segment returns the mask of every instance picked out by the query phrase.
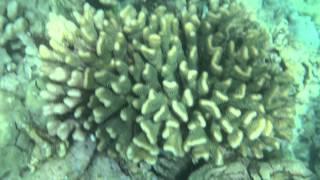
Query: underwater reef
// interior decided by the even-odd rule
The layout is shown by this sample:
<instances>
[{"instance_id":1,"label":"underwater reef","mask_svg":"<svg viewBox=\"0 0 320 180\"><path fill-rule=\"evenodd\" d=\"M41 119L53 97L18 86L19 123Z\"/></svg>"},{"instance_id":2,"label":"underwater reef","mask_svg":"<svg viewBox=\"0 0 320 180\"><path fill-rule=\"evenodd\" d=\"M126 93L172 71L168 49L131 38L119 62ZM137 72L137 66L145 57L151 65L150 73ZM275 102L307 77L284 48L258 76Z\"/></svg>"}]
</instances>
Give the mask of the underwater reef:
<instances>
[{"instance_id":1,"label":"underwater reef","mask_svg":"<svg viewBox=\"0 0 320 180\"><path fill-rule=\"evenodd\" d=\"M300 22L307 22L311 28L313 22L296 15L293 24L282 24L273 29L258 21L257 17L247 10L247 5L232 0L128 1L98 0L77 1L49 1L40 11L18 1L2 2L0 14L0 56L6 60L0 62L0 95L7 96L10 101L19 105L16 111L17 116L10 114L9 109L0 111L0 152L17 137L9 137L10 131L25 137L21 146L28 161L23 159L15 172L9 170L11 166L0 172L0 178L44 179L54 176L59 179L192 179L281 179L289 177L295 179L313 179L317 164L311 166L289 156L294 154L308 162L310 158L298 154L299 148L290 143L296 143L301 128L302 98L311 87L306 88L314 68L311 63L295 64L292 50L288 48L290 32L300 43L310 43L312 38L303 35ZM18 155L11 155L1 165ZM315 42L312 53L316 53ZM15 80L15 84L10 84L11 79ZM315 146L308 142L308 147ZM306 74L299 76L300 71ZM31 23L33 18L37 23ZM318 33L313 29L313 35ZM272 7L268 1L267 6Z\"/></svg>"}]
</instances>

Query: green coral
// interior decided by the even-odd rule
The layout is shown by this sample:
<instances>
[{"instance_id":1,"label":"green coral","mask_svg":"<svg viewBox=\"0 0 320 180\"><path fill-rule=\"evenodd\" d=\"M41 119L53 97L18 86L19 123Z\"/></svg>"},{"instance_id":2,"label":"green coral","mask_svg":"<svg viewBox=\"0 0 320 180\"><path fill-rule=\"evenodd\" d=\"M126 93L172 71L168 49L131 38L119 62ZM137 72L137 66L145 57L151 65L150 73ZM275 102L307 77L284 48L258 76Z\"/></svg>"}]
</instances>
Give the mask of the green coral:
<instances>
[{"instance_id":1,"label":"green coral","mask_svg":"<svg viewBox=\"0 0 320 180\"><path fill-rule=\"evenodd\" d=\"M21 15L21 9L19 9L19 4L15 1L8 2L10 3L2 2L0 5L0 35L1 33L0 40L0 46L5 46L9 41L14 40L18 38L18 34L25 31L28 25L26 19L22 16Z\"/></svg>"},{"instance_id":2,"label":"green coral","mask_svg":"<svg viewBox=\"0 0 320 180\"><path fill-rule=\"evenodd\" d=\"M48 101L43 110L45 115L55 117L47 125L49 135L58 136L62 141L75 140L83 140L88 136L98 141L97 148L100 152L106 148L110 155L116 155L136 163L144 161L150 164L156 164L159 153L170 153L179 158L191 154L193 161L214 159L217 165L222 165L225 157L224 152L229 151L246 156L259 159L263 157L263 151L277 150L281 139L290 139L294 116L293 99L290 95L290 78L280 68L263 62L268 52L268 34L246 14L241 5L234 2L226 4L216 0L210 0L207 5L210 9L202 15L197 6L191 3L179 12L171 12L161 5L151 12L142 6L138 12L133 6L128 5L119 11L105 10L97 10L85 3L82 13L73 12L74 22L60 15L51 14L47 27L50 39L49 46L40 44L39 53L43 60L42 68L43 78L47 80L46 88L41 91L40 96Z\"/></svg>"},{"instance_id":3,"label":"green coral","mask_svg":"<svg viewBox=\"0 0 320 180\"><path fill-rule=\"evenodd\" d=\"M0 76L0 89L12 92L20 97L24 97L26 89L31 80L34 79L38 71L35 71L40 62L38 55L37 46L35 42L42 29L37 27L42 21L38 21L39 17L44 17L31 11L25 4L18 1L11 1L5 0L0 2ZM30 18L33 14L37 14L38 18ZM29 25L30 19L37 21L31 24ZM37 28L37 31L33 30Z\"/></svg>"},{"instance_id":4,"label":"green coral","mask_svg":"<svg viewBox=\"0 0 320 180\"><path fill-rule=\"evenodd\" d=\"M0 75L14 71L17 71L17 64L21 58L21 54L20 53L22 48L24 48L22 43L18 42L21 38L21 34L25 32L28 26L27 21L22 15L22 9L16 1L6 2L8 1L0 2L0 54L1 58L0 65ZM12 82L13 86L17 82Z\"/></svg>"}]
</instances>

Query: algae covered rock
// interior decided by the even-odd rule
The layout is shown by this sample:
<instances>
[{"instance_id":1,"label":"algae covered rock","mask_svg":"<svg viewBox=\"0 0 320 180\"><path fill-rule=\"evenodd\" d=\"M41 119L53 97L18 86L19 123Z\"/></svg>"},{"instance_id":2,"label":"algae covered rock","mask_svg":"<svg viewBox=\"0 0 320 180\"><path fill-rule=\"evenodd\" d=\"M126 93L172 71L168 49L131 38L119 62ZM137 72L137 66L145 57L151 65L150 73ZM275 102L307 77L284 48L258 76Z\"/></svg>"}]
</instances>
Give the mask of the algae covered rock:
<instances>
[{"instance_id":1,"label":"algae covered rock","mask_svg":"<svg viewBox=\"0 0 320 180\"><path fill-rule=\"evenodd\" d=\"M14 142L15 139L18 133L18 132L14 124L11 119L4 115L5 114L0 114L0 147L4 147L9 144Z\"/></svg>"},{"instance_id":2,"label":"algae covered rock","mask_svg":"<svg viewBox=\"0 0 320 180\"><path fill-rule=\"evenodd\" d=\"M320 2L316 0L310 0L306 1L298 0L293 0L292 3L293 7L297 9L298 12L304 15L310 16L315 23L319 26L320 24L320 16L318 12L318 10L320 7Z\"/></svg>"},{"instance_id":3,"label":"algae covered rock","mask_svg":"<svg viewBox=\"0 0 320 180\"><path fill-rule=\"evenodd\" d=\"M311 180L316 178L314 174L300 161L296 160L286 160L280 158L276 160L272 160L261 162L254 161L248 162L239 160L239 161L227 164L221 167L217 167L212 164L208 163L191 173L188 179L191 180L209 180L230 179L249 180L247 179L258 180L288 179L297 180Z\"/></svg>"},{"instance_id":4,"label":"algae covered rock","mask_svg":"<svg viewBox=\"0 0 320 180\"><path fill-rule=\"evenodd\" d=\"M84 171L88 166L92 158L94 151L95 144L91 140L87 140L83 142L78 142L73 145L70 150L64 158L53 158L43 163L37 171L33 173L31 173L23 178L27 180L42 179L50 179L53 177L57 179L79 179Z\"/></svg>"},{"instance_id":5,"label":"algae covered rock","mask_svg":"<svg viewBox=\"0 0 320 180\"><path fill-rule=\"evenodd\" d=\"M99 156L95 156L87 170L82 177L84 179L89 179L100 180L109 179L126 180L130 180L130 177L125 175L121 170L118 165L117 162L105 156L97 155Z\"/></svg>"},{"instance_id":6,"label":"algae covered rock","mask_svg":"<svg viewBox=\"0 0 320 180\"><path fill-rule=\"evenodd\" d=\"M190 2L186 8L178 12L172 12L164 6L157 7L152 11L145 7L137 9L130 5L122 8L117 11L96 9L85 3L82 12L73 11L74 21L57 14L51 14L47 27L50 42L39 46L39 53L42 60L42 76L46 83L39 95L47 102L43 109L43 114L52 118L47 124L48 133L59 138L63 141L82 141L88 136L97 141L97 151L106 151L113 156L128 160L134 163L145 162L154 165L161 153L168 153L178 157L191 156L193 162L214 159L216 165L223 165L227 151L245 157L262 159L265 151L279 150L281 140L289 140L292 135L295 111L293 107L294 97L291 93L291 77L279 67L265 62L270 45L268 33L247 15L240 4L234 2L224 3L217 0L207 1L208 13L201 14L198 6Z\"/></svg>"},{"instance_id":7,"label":"algae covered rock","mask_svg":"<svg viewBox=\"0 0 320 180\"><path fill-rule=\"evenodd\" d=\"M208 163L200 168L191 173L191 174L188 178L188 180L208 180L231 179L247 180L251 178L247 170L247 166L246 164L239 161L237 162L232 163L219 167L217 167L213 164Z\"/></svg>"},{"instance_id":8,"label":"algae covered rock","mask_svg":"<svg viewBox=\"0 0 320 180\"><path fill-rule=\"evenodd\" d=\"M0 98L2 102L0 106L0 147L4 147L10 144L14 144L15 141L17 136L18 136L19 132L15 124L15 119L13 115L11 114L15 112L17 117L21 117L21 114L19 114L19 111L14 112L13 110L15 106L17 110L20 108L19 105L21 106L20 102L16 99L16 97L11 94L7 92L3 91L0 90Z\"/></svg>"},{"instance_id":9,"label":"algae covered rock","mask_svg":"<svg viewBox=\"0 0 320 180\"><path fill-rule=\"evenodd\" d=\"M28 152L24 151L20 148L12 145L4 148L0 146L0 151L2 156L0 160L0 167L1 165L0 173L0 177L6 179L18 179L16 180L22 179L21 174L22 171L23 173L23 169L26 169L28 162Z\"/></svg>"},{"instance_id":10,"label":"algae covered rock","mask_svg":"<svg viewBox=\"0 0 320 180\"><path fill-rule=\"evenodd\" d=\"M17 125L17 120L19 119L22 121L26 119L26 112L22 104L18 98L11 93L4 91L0 90L0 98L2 102L0 106L0 153L2 157L0 159L0 178L9 179L21 179L22 172L26 169L29 160L30 152L33 146L27 135L20 130Z\"/></svg>"}]
</instances>

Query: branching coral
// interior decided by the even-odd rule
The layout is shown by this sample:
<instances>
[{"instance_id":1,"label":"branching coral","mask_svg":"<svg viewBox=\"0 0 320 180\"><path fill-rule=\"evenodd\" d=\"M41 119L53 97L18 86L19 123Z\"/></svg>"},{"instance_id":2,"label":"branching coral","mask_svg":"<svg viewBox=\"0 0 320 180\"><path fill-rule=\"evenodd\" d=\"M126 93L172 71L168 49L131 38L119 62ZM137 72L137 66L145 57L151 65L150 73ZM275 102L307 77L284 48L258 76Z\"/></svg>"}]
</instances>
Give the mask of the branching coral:
<instances>
[{"instance_id":1,"label":"branching coral","mask_svg":"<svg viewBox=\"0 0 320 180\"><path fill-rule=\"evenodd\" d=\"M13 1L9 3L3 2L0 3L0 53L1 57L0 68L0 75L7 71L8 72L16 70L16 63L21 59L21 55L16 52L20 52L22 48L22 44L17 42L19 34L20 34L26 30L28 25L26 19L21 16L21 9L16 1ZM12 57L8 56L9 53Z\"/></svg>"},{"instance_id":2,"label":"branching coral","mask_svg":"<svg viewBox=\"0 0 320 180\"><path fill-rule=\"evenodd\" d=\"M264 63L263 59L268 52L268 34L256 23L250 19L240 5L236 3L224 4L217 0L212 0L208 3L209 11L202 15L192 3L177 13L172 13L163 6L158 6L153 13L142 7L140 11L129 5L117 12L97 10L86 4L82 14L78 12L73 13L75 21L69 20L62 16L52 14L47 26L50 39L49 46L43 44L38 48L43 61L42 69L43 76L47 81L46 88L40 94L48 103L43 110L46 115L53 117L47 124L48 132L52 135L56 135L62 140L82 140L89 135L98 141L97 149L101 151L107 149L110 154L116 154L135 163L143 161L152 164L156 163L159 153L169 153L179 157L191 154L194 161L213 159L217 165L223 164L224 152L231 151L243 156L263 158L263 151L279 149L279 139L290 139L293 126L294 111L292 105L292 99L289 95L290 77L276 67Z\"/></svg>"},{"instance_id":3,"label":"branching coral","mask_svg":"<svg viewBox=\"0 0 320 180\"><path fill-rule=\"evenodd\" d=\"M0 89L12 92L20 97L24 97L26 87L30 84L30 81L37 75L35 70L40 62L37 49L35 31L32 29L39 29L37 25L42 23L37 19L36 23L29 24L31 18L33 13L24 4L17 1L9 1L5 0L0 2L0 72ZM37 14L38 18L42 15ZM40 30L36 31L40 33Z\"/></svg>"},{"instance_id":4,"label":"branching coral","mask_svg":"<svg viewBox=\"0 0 320 180\"><path fill-rule=\"evenodd\" d=\"M17 34L24 31L27 27L27 23L25 19L21 16L20 15L18 4L16 1L11 1L13 2L8 3L6 8L2 8L1 6L2 6L6 5L4 4L6 3L0 4L1 9L5 9L3 13L1 13L0 18L0 35L1 33L0 40L0 46L4 46L8 41L13 40L17 38Z\"/></svg>"}]
</instances>

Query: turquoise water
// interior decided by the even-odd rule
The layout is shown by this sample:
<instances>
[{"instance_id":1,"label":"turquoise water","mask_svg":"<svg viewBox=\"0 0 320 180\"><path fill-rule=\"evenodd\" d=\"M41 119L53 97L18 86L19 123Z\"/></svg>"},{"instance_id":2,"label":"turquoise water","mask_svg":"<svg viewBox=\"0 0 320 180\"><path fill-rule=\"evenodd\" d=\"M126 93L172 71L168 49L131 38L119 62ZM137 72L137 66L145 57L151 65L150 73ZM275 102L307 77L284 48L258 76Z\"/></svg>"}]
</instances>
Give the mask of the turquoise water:
<instances>
[{"instance_id":1,"label":"turquoise water","mask_svg":"<svg viewBox=\"0 0 320 180\"><path fill-rule=\"evenodd\" d=\"M154 1L148 0L52 0L46 1L0 0L0 179L11 180L27 179L34 180L74 180L163 179L190 180L207 179L227 180L268 179L319 179L320 174L319 115L319 92L320 58L319 54L320 0L287 0L283 1L269 0L158 0Z\"/></svg>"}]
</instances>

